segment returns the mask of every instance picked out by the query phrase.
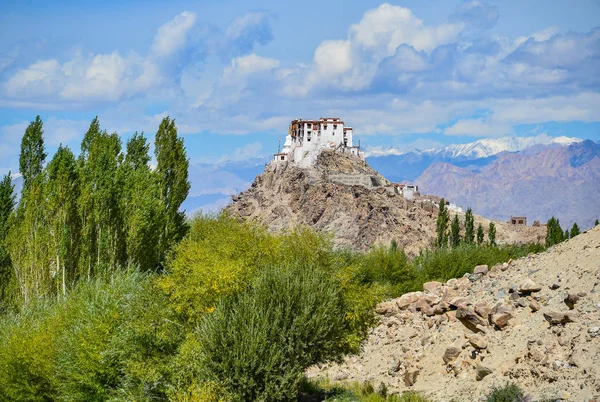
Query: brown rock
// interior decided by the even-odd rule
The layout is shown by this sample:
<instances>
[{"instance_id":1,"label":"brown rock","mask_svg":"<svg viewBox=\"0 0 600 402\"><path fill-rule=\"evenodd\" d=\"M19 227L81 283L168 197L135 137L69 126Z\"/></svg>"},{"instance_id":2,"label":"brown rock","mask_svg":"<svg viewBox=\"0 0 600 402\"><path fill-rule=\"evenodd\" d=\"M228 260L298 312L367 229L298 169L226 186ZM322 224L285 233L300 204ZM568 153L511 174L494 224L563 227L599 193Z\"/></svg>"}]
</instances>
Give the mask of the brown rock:
<instances>
[{"instance_id":1,"label":"brown rock","mask_svg":"<svg viewBox=\"0 0 600 402\"><path fill-rule=\"evenodd\" d=\"M501 302L494 307L490 313L489 319L491 323L500 329L504 328L508 325L509 321L513 316L512 314L513 308L510 306Z\"/></svg>"},{"instance_id":2,"label":"brown rock","mask_svg":"<svg viewBox=\"0 0 600 402\"><path fill-rule=\"evenodd\" d=\"M479 332L478 325L484 326L487 324L485 320L476 314L471 308L467 307L460 307L456 312L456 318L460 320L467 328L474 332Z\"/></svg>"},{"instance_id":3,"label":"brown rock","mask_svg":"<svg viewBox=\"0 0 600 402\"><path fill-rule=\"evenodd\" d=\"M565 303L571 310L574 309L575 305L581 298L580 294L570 293L568 293L568 294L564 300ZM585 292L581 294L585 295Z\"/></svg>"},{"instance_id":4,"label":"brown rock","mask_svg":"<svg viewBox=\"0 0 600 402\"><path fill-rule=\"evenodd\" d=\"M405 385L409 387L415 384L417 379L417 377L420 372L420 370L414 367L411 367L406 370L404 374L404 379Z\"/></svg>"},{"instance_id":5,"label":"brown rock","mask_svg":"<svg viewBox=\"0 0 600 402\"><path fill-rule=\"evenodd\" d=\"M473 271L474 274L486 275L489 271L488 265L479 265L475 267Z\"/></svg>"},{"instance_id":6,"label":"brown rock","mask_svg":"<svg viewBox=\"0 0 600 402\"><path fill-rule=\"evenodd\" d=\"M535 283L532 279L528 278L521 285L518 289L520 293L526 293L537 292L541 290L542 286Z\"/></svg>"},{"instance_id":7,"label":"brown rock","mask_svg":"<svg viewBox=\"0 0 600 402\"><path fill-rule=\"evenodd\" d=\"M416 302L423 294L422 292L411 292L403 295L398 299L397 298L396 303L399 309L403 310L409 307L411 304Z\"/></svg>"},{"instance_id":8,"label":"brown rock","mask_svg":"<svg viewBox=\"0 0 600 402\"><path fill-rule=\"evenodd\" d=\"M445 313L450 307L449 303L447 302L442 301L434 306L433 309L433 313L436 315L440 315Z\"/></svg>"},{"instance_id":9,"label":"brown rock","mask_svg":"<svg viewBox=\"0 0 600 402\"><path fill-rule=\"evenodd\" d=\"M415 304L415 307L417 311L421 311L424 315L430 316L434 315L434 313L433 309L429 304L424 298L420 298Z\"/></svg>"},{"instance_id":10,"label":"brown rock","mask_svg":"<svg viewBox=\"0 0 600 402\"><path fill-rule=\"evenodd\" d=\"M443 356L443 361L447 364L453 362L460 355L461 351L461 349L453 346L447 348Z\"/></svg>"},{"instance_id":11,"label":"brown rock","mask_svg":"<svg viewBox=\"0 0 600 402\"><path fill-rule=\"evenodd\" d=\"M550 312L544 312L543 314L545 319L552 325L565 324L570 322L574 322L575 317L572 314L553 311L548 311Z\"/></svg>"},{"instance_id":12,"label":"brown rock","mask_svg":"<svg viewBox=\"0 0 600 402\"><path fill-rule=\"evenodd\" d=\"M480 316L484 318L487 318L491 310L491 308L484 302L480 302L475 304L474 309L476 313Z\"/></svg>"},{"instance_id":13,"label":"brown rock","mask_svg":"<svg viewBox=\"0 0 600 402\"><path fill-rule=\"evenodd\" d=\"M531 300L529 304L529 306L533 312L536 312L540 310L541 309L541 305L535 300Z\"/></svg>"},{"instance_id":14,"label":"brown rock","mask_svg":"<svg viewBox=\"0 0 600 402\"><path fill-rule=\"evenodd\" d=\"M423 284L423 288L424 292L429 293L435 293L440 292L442 287L442 283L435 281L430 281L432 282L427 282Z\"/></svg>"},{"instance_id":15,"label":"brown rock","mask_svg":"<svg viewBox=\"0 0 600 402\"><path fill-rule=\"evenodd\" d=\"M444 314L447 316L449 322L453 323L457 321L456 315L456 311L448 311Z\"/></svg>"},{"instance_id":16,"label":"brown rock","mask_svg":"<svg viewBox=\"0 0 600 402\"><path fill-rule=\"evenodd\" d=\"M378 305L377 304L376 313L382 315L389 316L393 315L399 311L399 309L395 301L389 301L387 302L383 302Z\"/></svg>"},{"instance_id":17,"label":"brown rock","mask_svg":"<svg viewBox=\"0 0 600 402\"><path fill-rule=\"evenodd\" d=\"M491 368L482 365L478 365L476 368L476 380L479 381L480 381L485 377L493 372Z\"/></svg>"},{"instance_id":18,"label":"brown rock","mask_svg":"<svg viewBox=\"0 0 600 402\"><path fill-rule=\"evenodd\" d=\"M479 349L486 349L487 347L487 340L485 337L478 334L473 334L468 337L469 342L474 348Z\"/></svg>"}]
</instances>

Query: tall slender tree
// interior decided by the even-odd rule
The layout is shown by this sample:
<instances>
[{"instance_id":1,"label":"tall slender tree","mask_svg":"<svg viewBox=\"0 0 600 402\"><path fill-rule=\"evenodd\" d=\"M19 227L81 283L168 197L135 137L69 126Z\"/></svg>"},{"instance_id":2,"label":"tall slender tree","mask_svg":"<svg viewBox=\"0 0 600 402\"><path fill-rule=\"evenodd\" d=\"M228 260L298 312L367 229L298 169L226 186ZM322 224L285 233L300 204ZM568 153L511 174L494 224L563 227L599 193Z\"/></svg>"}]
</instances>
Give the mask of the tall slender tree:
<instances>
[{"instance_id":1,"label":"tall slender tree","mask_svg":"<svg viewBox=\"0 0 600 402\"><path fill-rule=\"evenodd\" d=\"M473 217L473 214L472 209L469 207L466 212L465 217L465 234L464 239L467 244L474 244L475 240L474 215Z\"/></svg>"},{"instance_id":2,"label":"tall slender tree","mask_svg":"<svg viewBox=\"0 0 600 402\"><path fill-rule=\"evenodd\" d=\"M436 246L439 247L443 247L447 246L448 242L448 225L450 220L448 211L445 204L445 200L443 197L440 201L439 206L438 216L436 226L436 235L437 233Z\"/></svg>"},{"instance_id":3,"label":"tall slender tree","mask_svg":"<svg viewBox=\"0 0 600 402\"><path fill-rule=\"evenodd\" d=\"M600 223L598 219L596 219L594 223L594 226L598 226Z\"/></svg>"},{"instance_id":4,"label":"tall slender tree","mask_svg":"<svg viewBox=\"0 0 600 402\"><path fill-rule=\"evenodd\" d=\"M77 208L77 202L79 195L79 184L77 172L77 166L75 157L70 149L61 145L48 166L47 202L48 206L50 235L52 239L57 272L60 274L61 293L66 294L67 284L74 279L78 257L79 218Z\"/></svg>"},{"instance_id":5,"label":"tall slender tree","mask_svg":"<svg viewBox=\"0 0 600 402\"><path fill-rule=\"evenodd\" d=\"M9 221L15 205L15 201L14 186L11 179L11 171L0 181L0 313L6 310L12 297L12 286L14 282L14 277L8 249L5 243L9 228Z\"/></svg>"},{"instance_id":6,"label":"tall slender tree","mask_svg":"<svg viewBox=\"0 0 600 402\"><path fill-rule=\"evenodd\" d=\"M43 135L43 123L39 115L30 123L26 130L21 143L21 151L19 161L20 171L22 175L24 184L23 183L24 193L29 188L31 184L42 172L46 156Z\"/></svg>"},{"instance_id":7,"label":"tall slender tree","mask_svg":"<svg viewBox=\"0 0 600 402\"><path fill-rule=\"evenodd\" d=\"M492 222L490 222L489 226L488 235L488 239L491 246L496 246L496 231L495 224Z\"/></svg>"},{"instance_id":8,"label":"tall slender tree","mask_svg":"<svg viewBox=\"0 0 600 402\"><path fill-rule=\"evenodd\" d=\"M460 242L460 225L458 217L459 216L455 214L454 218L451 225L450 238L450 243L453 248L455 248L459 246Z\"/></svg>"},{"instance_id":9,"label":"tall slender tree","mask_svg":"<svg viewBox=\"0 0 600 402\"><path fill-rule=\"evenodd\" d=\"M189 192L190 186L188 179L189 160L187 158L183 140L177 136L177 129L175 121L166 116L161 123L155 137L155 152L157 163L157 171L163 207L163 226L160 237L159 259L162 261L166 252L172 245L183 237L186 231L185 215L179 209Z\"/></svg>"},{"instance_id":10,"label":"tall slender tree","mask_svg":"<svg viewBox=\"0 0 600 402\"><path fill-rule=\"evenodd\" d=\"M575 222L572 227L570 233L570 237L572 238L580 234L580 229L577 224L576 222Z\"/></svg>"},{"instance_id":11,"label":"tall slender tree","mask_svg":"<svg viewBox=\"0 0 600 402\"><path fill-rule=\"evenodd\" d=\"M559 243L563 241L565 234L560 226L559 220L552 216L548 221L546 225L547 231L545 242L547 247L549 247Z\"/></svg>"},{"instance_id":12,"label":"tall slender tree","mask_svg":"<svg viewBox=\"0 0 600 402\"><path fill-rule=\"evenodd\" d=\"M127 143L125 160L121 169L123 187L122 204L121 208L124 214L126 253L127 251L128 262L136 264L144 270L155 269L158 265L158 249L162 224L163 210L160 189L158 183L158 175L149 168L148 164L150 160L148 143L143 135L136 132Z\"/></svg>"},{"instance_id":13,"label":"tall slender tree","mask_svg":"<svg viewBox=\"0 0 600 402\"><path fill-rule=\"evenodd\" d=\"M484 230L481 224L481 222L478 226L477 233L477 243L478 245L482 245L484 240Z\"/></svg>"}]
</instances>

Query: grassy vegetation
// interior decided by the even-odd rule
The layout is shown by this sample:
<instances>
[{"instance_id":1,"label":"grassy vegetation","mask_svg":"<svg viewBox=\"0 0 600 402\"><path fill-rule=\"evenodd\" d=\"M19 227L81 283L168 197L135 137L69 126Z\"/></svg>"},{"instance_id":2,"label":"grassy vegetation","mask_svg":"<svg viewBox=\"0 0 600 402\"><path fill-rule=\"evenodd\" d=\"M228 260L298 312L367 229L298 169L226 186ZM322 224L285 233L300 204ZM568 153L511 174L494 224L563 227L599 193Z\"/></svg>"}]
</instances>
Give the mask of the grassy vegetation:
<instances>
[{"instance_id":1,"label":"grassy vegetation","mask_svg":"<svg viewBox=\"0 0 600 402\"><path fill-rule=\"evenodd\" d=\"M338 359L342 354L355 351L375 321L372 311L378 301L420 288L423 282L460 276L479 264L493 264L541 250L538 246L464 246L426 251L413 260L394 247L378 247L365 254L333 249L330 239L305 229L282 234L272 234L258 226L240 223L223 215L216 217L199 216L192 221L189 234L171 253L163 273L142 273L135 269L116 269L90 280L81 280L64 296L38 300L20 312L0 316L0 394L8 401L223 401L293 401L299 393L310 399L309 384L301 383L304 369L315 363ZM313 383L314 393L328 400L367 401L422 401L419 395L390 396L381 386L357 385L344 389Z\"/></svg>"},{"instance_id":2,"label":"grassy vegetation","mask_svg":"<svg viewBox=\"0 0 600 402\"><path fill-rule=\"evenodd\" d=\"M333 384L327 380L312 381L304 379L301 385L299 398L301 402L317 401L342 402L428 402L430 400L415 392L406 392L400 395L393 394L389 394L385 384L381 383L377 387L369 382L360 383L356 382L341 385L339 384Z\"/></svg>"}]
</instances>

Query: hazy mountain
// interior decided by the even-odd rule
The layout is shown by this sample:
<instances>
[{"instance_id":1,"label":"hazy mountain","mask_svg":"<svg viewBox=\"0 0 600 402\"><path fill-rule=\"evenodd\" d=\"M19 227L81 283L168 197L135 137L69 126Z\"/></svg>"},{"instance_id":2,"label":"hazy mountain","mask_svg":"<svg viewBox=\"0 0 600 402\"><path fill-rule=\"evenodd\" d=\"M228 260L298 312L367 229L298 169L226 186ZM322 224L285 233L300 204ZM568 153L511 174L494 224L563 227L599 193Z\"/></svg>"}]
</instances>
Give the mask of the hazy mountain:
<instances>
[{"instance_id":1,"label":"hazy mountain","mask_svg":"<svg viewBox=\"0 0 600 402\"><path fill-rule=\"evenodd\" d=\"M543 145L565 146L582 141L582 139L566 137L551 137L545 134L532 137L506 137L494 139L484 139L465 144L454 144L441 148L433 149L408 151L396 148L372 148L366 151L368 163L391 181L413 181L418 177L432 164L438 162L447 162L460 167L475 168L485 166L494 161L498 155L508 152L517 152Z\"/></svg>"},{"instance_id":2,"label":"hazy mountain","mask_svg":"<svg viewBox=\"0 0 600 402\"><path fill-rule=\"evenodd\" d=\"M416 181L423 193L431 193L448 198L463 206L471 206L475 213L494 219L507 220L512 215L526 215L530 224L535 220L545 221L553 215L560 219L563 228L569 227L576 221L581 227L589 228L600 215L600 146L592 141L588 140L565 146L536 146L517 153L501 153L485 165L478 167L463 167L447 162L437 162L428 167Z\"/></svg>"}]
</instances>

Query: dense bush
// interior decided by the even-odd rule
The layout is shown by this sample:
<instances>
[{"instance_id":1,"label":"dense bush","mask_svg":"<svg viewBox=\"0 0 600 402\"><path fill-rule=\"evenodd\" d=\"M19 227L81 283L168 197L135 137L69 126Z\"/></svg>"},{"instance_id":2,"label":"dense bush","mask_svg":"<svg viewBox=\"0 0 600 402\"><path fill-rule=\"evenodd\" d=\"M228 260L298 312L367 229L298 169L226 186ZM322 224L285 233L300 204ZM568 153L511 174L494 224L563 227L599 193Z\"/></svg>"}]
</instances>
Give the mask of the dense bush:
<instances>
[{"instance_id":1,"label":"dense bush","mask_svg":"<svg viewBox=\"0 0 600 402\"><path fill-rule=\"evenodd\" d=\"M200 322L198 330L200 357L199 365L200 371L205 380L224 385L233 400L246 401L291 401L297 399L297 390L305 368L313 364L341 357L344 350L344 337L347 327L344 317L344 305L340 283L328 273L315 266L303 265L274 266L263 269L254 280L250 288L242 293L228 298L219 303L213 313L205 316Z\"/></svg>"},{"instance_id":2,"label":"dense bush","mask_svg":"<svg viewBox=\"0 0 600 402\"><path fill-rule=\"evenodd\" d=\"M369 382L359 383L332 384L327 380L308 380L304 379L301 384L300 395L299 401L312 401L361 402L428 402L430 401L418 393L412 392L406 392L400 395L393 394L388 394L387 390L387 386L383 383L376 387Z\"/></svg>"},{"instance_id":3,"label":"dense bush","mask_svg":"<svg viewBox=\"0 0 600 402\"><path fill-rule=\"evenodd\" d=\"M487 397L486 402L526 402L530 400L526 395L524 391L517 385L513 383L508 383L504 386L500 387L494 387L491 392Z\"/></svg>"}]
</instances>

